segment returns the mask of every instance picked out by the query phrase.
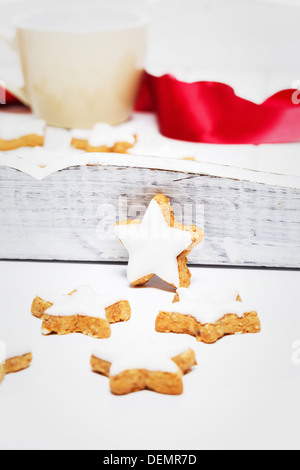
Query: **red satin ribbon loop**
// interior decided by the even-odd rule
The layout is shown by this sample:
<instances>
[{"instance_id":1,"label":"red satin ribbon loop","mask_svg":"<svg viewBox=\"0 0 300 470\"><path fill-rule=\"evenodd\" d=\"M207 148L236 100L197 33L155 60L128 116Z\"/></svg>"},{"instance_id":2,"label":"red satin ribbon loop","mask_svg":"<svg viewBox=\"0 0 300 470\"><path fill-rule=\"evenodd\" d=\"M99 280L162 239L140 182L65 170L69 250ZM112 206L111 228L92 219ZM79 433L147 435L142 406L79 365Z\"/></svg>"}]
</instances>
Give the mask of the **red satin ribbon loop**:
<instances>
[{"instance_id":1,"label":"red satin ribbon loop","mask_svg":"<svg viewBox=\"0 0 300 470\"><path fill-rule=\"evenodd\" d=\"M300 92L291 89L280 91L261 104L257 104L237 96L230 86L216 82L200 82L188 83L180 81L170 74L158 77L146 73L141 88L135 109L139 111L154 111L157 115L160 131L166 137L187 141L218 144L251 144L291 142L300 141L300 103Z\"/></svg>"}]
</instances>

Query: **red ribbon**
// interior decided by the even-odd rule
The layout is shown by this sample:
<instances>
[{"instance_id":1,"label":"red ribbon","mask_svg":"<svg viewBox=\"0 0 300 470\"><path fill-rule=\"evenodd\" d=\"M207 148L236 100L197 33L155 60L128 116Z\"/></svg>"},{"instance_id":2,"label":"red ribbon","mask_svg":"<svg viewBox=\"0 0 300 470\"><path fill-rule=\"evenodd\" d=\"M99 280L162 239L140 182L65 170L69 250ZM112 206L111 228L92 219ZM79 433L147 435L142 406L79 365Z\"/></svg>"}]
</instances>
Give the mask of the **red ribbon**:
<instances>
[{"instance_id":1,"label":"red ribbon","mask_svg":"<svg viewBox=\"0 0 300 470\"><path fill-rule=\"evenodd\" d=\"M204 81L200 82L188 83L180 81L170 74L158 77L146 73L135 108L138 111L154 111L157 115L160 131L166 137L187 141L220 144L251 144L291 142L300 141L300 103L300 91L290 89L280 91L261 104L257 104L237 96L231 87L221 83Z\"/></svg>"},{"instance_id":2,"label":"red ribbon","mask_svg":"<svg viewBox=\"0 0 300 470\"><path fill-rule=\"evenodd\" d=\"M279 92L269 98L261 104L257 104L237 96L231 87L222 83L205 81L190 83L182 82L169 74L159 77L146 73L144 78L134 110L155 112L158 120L160 131L165 137L186 141L219 144L252 144L293 142L300 141L300 91L288 89ZM6 92L6 104L18 102L10 93Z\"/></svg>"},{"instance_id":3,"label":"red ribbon","mask_svg":"<svg viewBox=\"0 0 300 470\"><path fill-rule=\"evenodd\" d=\"M19 100L6 90L4 91L2 87L0 85L0 97L5 96L5 104L9 105L11 104L15 104L19 103ZM0 105L1 106L2 106L1 102Z\"/></svg>"}]
</instances>

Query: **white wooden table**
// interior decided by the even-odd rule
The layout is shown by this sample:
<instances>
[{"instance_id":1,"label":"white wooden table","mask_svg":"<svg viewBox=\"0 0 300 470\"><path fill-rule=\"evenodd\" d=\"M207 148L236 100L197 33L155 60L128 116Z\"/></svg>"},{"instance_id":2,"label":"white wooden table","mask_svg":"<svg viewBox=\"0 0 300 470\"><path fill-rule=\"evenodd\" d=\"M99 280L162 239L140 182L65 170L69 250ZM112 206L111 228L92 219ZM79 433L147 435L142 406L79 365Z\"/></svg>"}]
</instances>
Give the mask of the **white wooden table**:
<instances>
[{"instance_id":1,"label":"white wooden table","mask_svg":"<svg viewBox=\"0 0 300 470\"><path fill-rule=\"evenodd\" d=\"M299 448L300 436L299 426L300 414L299 402L300 384L300 321L299 272L216 268L192 268L192 283L202 282L209 286L218 285L239 287L243 297L257 307L262 325L262 332L257 335L227 337L212 345L197 343L193 337L154 333L154 321L160 305L173 297L173 292L156 283L141 289L128 288L124 266L57 263L0 262L1 291L0 330L12 331L11 341L22 339L32 347L34 359L29 370L6 377L0 386L0 448L47 449L59 448L82 449L212 449L216 448L235 449L259 448L282 449ZM91 351L104 347L111 341L118 341L142 331L151 337L163 336L163 341L175 341L190 345L196 352L198 366L184 378L184 394L177 397L165 396L146 391L121 397L111 396L107 379L91 372L89 362ZM68 292L80 284L86 284L99 291L114 286L128 291L132 305L132 319L127 323L113 325L111 340L97 340L81 335L43 337L40 332L41 322L29 314L32 298L40 291Z\"/></svg>"}]
</instances>

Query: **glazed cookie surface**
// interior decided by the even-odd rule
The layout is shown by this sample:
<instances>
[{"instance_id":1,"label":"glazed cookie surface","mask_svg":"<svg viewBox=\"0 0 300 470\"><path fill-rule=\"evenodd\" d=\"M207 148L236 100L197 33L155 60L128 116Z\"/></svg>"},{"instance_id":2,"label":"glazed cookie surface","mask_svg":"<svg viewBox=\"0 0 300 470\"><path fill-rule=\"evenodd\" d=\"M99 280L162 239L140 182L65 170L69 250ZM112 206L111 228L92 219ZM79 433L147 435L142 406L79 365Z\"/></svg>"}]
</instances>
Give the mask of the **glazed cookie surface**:
<instances>
[{"instance_id":1,"label":"glazed cookie surface","mask_svg":"<svg viewBox=\"0 0 300 470\"><path fill-rule=\"evenodd\" d=\"M110 324L129 320L131 313L131 309L128 300L122 298L117 294L97 294L91 289L85 286L81 286L67 295L58 295L48 294L36 296L32 304L31 311L32 315L42 320L42 333L46 335L54 333L60 335L64 335L77 332L97 338L108 338L111 334Z\"/></svg>"},{"instance_id":2,"label":"glazed cookie surface","mask_svg":"<svg viewBox=\"0 0 300 470\"><path fill-rule=\"evenodd\" d=\"M71 133L71 146L78 149L84 150L88 152L100 152L127 153L128 150L134 146L137 140L137 137L131 125L127 123L114 126L109 125L105 123L98 123L90 130L74 129Z\"/></svg>"},{"instance_id":3,"label":"glazed cookie surface","mask_svg":"<svg viewBox=\"0 0 300 470\"><path fill-rule=\"evenodd\" d=\"M195 289L191 290L180 288L178 290L173 303L161 310L156 319L155 327L156 331L166 333L170 332L195 336L198 341L206 343L213 343L227 335L251 333L259 333L261 330L261 325L257 313L252 307L242 302L238 292L234 289L210 293L198 293Z\"/></svg>"},{"instance_id":4,"label":"glazed cookie surface","mask_svg":"<svg viewBox=\"0 0 300 470\"><path fill-rule=\"evenodd\" d=\"M176 221L168 199L165 195L157 194L151 201L142 220L131 220L121 221L116 227L116 232L117 236L129 252L129 260L127 270L128 281L134 286L145 285L155 274L173 287L189 287L191 274L187 266L187 257L191 250L204 240L204 232L200 229L193 226L186 226Z\"/></svg>"},{"instance_id":5,"label":"glazed cookie surface","mask_svg":"<svg viewBox=\"0 0 300 470\"><path fill-rule=\"evenodd\" d=\"M0 384L5 376L5 375L18 372L28 368L32 361L32 354L29 350L29 348L20 348L16 349L16 352L9 352L7 358L6 356L5 347L3 342L1 342L0 349Z\"/></svg>"},{"instance_id":6,"label":"glazed cookie surface","mask_svg":"<svg viewBox=\"0 0 300 470\"><path fill-rule=\"evenodd\" d=\"M32 117L17 115L12 116L7 113L3 113L0 118L0 151L6 151L13 150L22 147L28 147L43 146L44 144L46 124L43 120Z\"/></svg>"},{"instance_id":7,"label":"glazed cookie surface","mask_svg":"<svg viewBox=\"0 0 300 470\"><path fill-rule=\"evenodd\" d=\"M109 352L105 351L93 353L90 363L93 371L103 375L109 378L110 389L113 394L122 395L147 389L160 393L174 395L180 395L183 391L183 387L182 376L189 371L196 363L195 354L192 349L183 350L178 346L168 350L152 342L139 338L139 340L133 341L126 345L114 349Z\"/></svg>"}]
</instances>

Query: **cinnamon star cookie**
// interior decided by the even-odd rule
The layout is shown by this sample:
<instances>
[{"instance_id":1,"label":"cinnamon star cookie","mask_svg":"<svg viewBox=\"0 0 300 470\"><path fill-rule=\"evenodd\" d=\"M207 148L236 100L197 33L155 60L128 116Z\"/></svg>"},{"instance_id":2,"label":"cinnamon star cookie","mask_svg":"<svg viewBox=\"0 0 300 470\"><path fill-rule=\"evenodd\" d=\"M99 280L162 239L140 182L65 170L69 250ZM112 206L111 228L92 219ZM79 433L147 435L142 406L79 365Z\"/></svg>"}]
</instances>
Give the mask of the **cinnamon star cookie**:
<instances>
[{"instance_id":1,"label":"cinnamon star cookie","mask_svg":"<svg viewBox=\"0 0 300 470\"><path fill-rule=\"evenodd\" d=\"M186 226L180 223L175 220L172 208L169 203L169 199L164 195L158 194L151 201L142 220L128 220L120 222L116 228L116 232L117 236L129 252L129 259L127 271L128 281L134 286L145 285L155 274L173 287L189 287L191 274L187 266L187 256L199 243L203 241L204 233L201 229L194 226Z\"/></svg>"},{"instance_id":2,"label":"cinnamon star cookie","mask_svg":"<svg viewBox=\"0 0 300 470\"><path fill-rule=\"evenodd\" d=\"M226 335L242 334L249 333L258 333L261 329L260 321L256 311L250 306L241 301L238 291L233 289L229 290L210 293L200 293L193 289L179 288L173 303L163 308L158 314L155 327L157 332L167 333L171 332L175 333L188 334L196 337L197 340L206 343L213 343Z\"/></svg>"},{"instance_id":3,"label":"cinnamon star cookie","mask_svg":"<svg viewBox=\"0 0 300 470\"><path fill-rule=\"evenodd\" d=\"M113 394L122 395L147 389L160 393L174 395L180 395L183 391L183 387L182 376L189 371L196 363L195 355L193 349L184 349L178 345L174 348L164 348L146 339L139 338L137 341L131 341L129 344L115 348L109 352L104 349L100 352L94 353L91 357L91 366L93 371L109 377L110 389Z\"/></svg>"},{"instance_id":4,"label":"cinnamon star cookie","mask_svg":"<svg viewBox=\"0 0 300 470\"><path fill-rule=\"evenodd\" d=\"M42 319L42 333L46 335L53 333L61 335L78 332L97 338L108 338L111 334L110 323L114 323L129 320L131 313L130 303L117 294L96 294L93 290L88 287L82 286L67 295L57 295L49 294L37 296L33 301L31 310L32 314L38 318Z\"/></svg>"},{"instance_id":5,"label":"cinnamon star cookie","mask_svg":"<svg viewBox=\"0 0 300 470\"><path fill-rule=\"evenodd\" d=\"M15 373L25 369L29 367L32 361L32 354L28 348L21 348L16 347L16 350L9 352L9 357L6 357L5 346L4 342L0 341L0 384L6 375L11 373Z\"/></svg>"},{"instance_id":6,"label":"cinnamon star cookie","mask_svg":"<svg viewBox=\"0 0 300 470\"><path fill-rule=\"evenodd\" d=\"M88 152L102 152L127 153L128 150L134 146L137 140L137 137L130 123L126 123L115 126L112 126L105 123L97 123L91 130L75 129L71 131L71 146L78 149L84 150Z\"/></svg>"}]
</instances>

